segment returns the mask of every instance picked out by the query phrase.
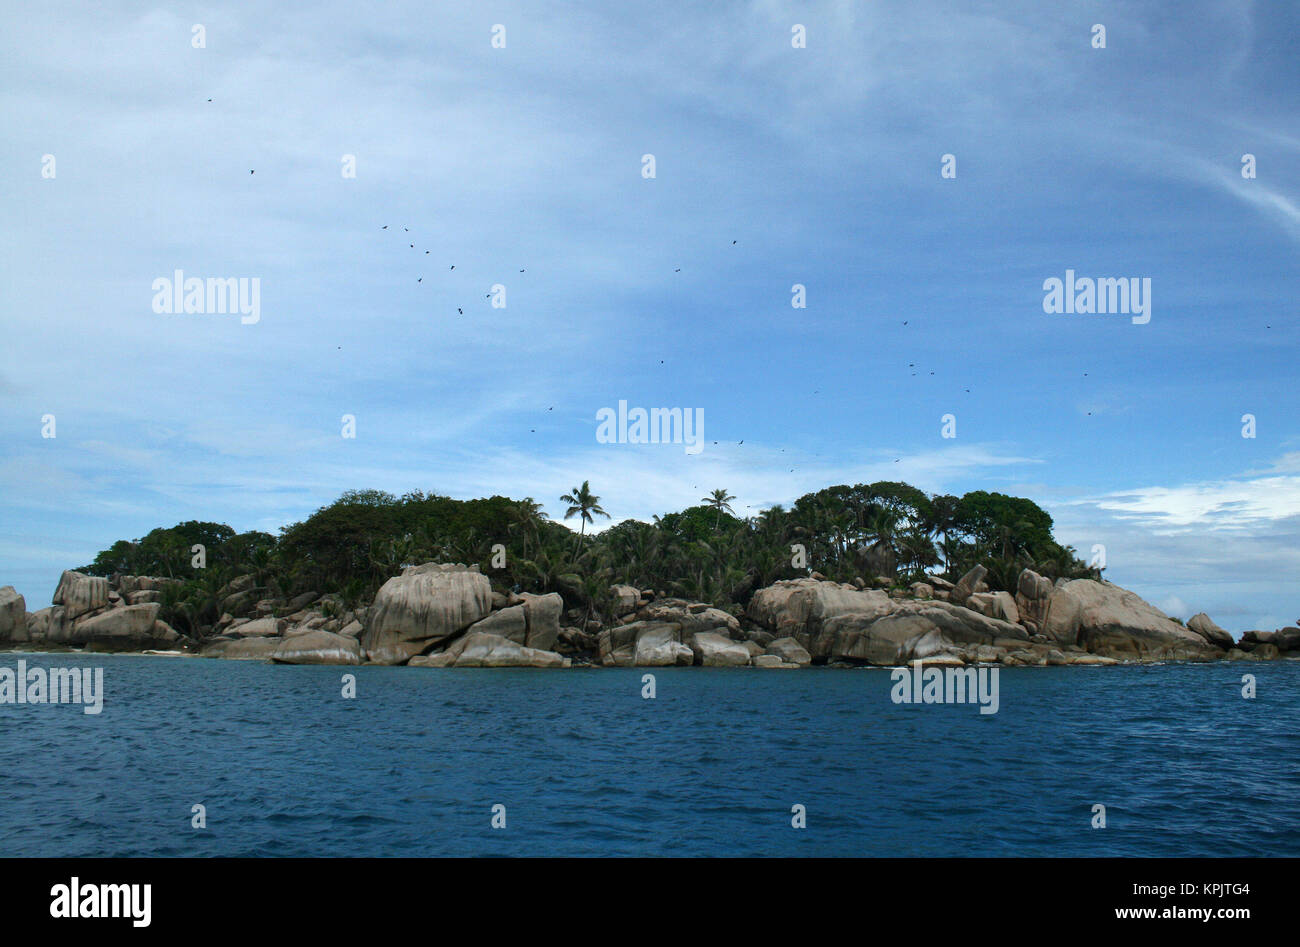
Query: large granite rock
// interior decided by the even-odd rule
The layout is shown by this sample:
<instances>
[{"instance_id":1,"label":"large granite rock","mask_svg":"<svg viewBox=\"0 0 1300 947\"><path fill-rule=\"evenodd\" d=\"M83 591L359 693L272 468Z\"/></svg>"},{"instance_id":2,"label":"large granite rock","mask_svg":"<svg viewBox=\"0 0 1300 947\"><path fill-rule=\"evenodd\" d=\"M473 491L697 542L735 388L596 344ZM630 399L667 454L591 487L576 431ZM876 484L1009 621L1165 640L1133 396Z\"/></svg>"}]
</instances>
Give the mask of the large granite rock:
<instances>
[{"instance_id":1,"label":"large granite rock","mask_svg":"<svg viewBox=\"0 0 1300 947\"><path fill-rule=\"evenodd\" d=\"M0 642L28 642L26 605L24 597L11 586L0 587Z\"/></svg>"},{"instance_id":2,"label":"large granite rock","mask_svg":"<svg viewBox=\"0 0 1300 947\"><path fill-rule=\"evenodd\" d=\"M815 661L838 660L888 665L909 659L916 641L933 632L943 648L952 645L993 645L999 641L1018 644L1029 640L1026 631L1017 624L943 601L896 599L879 590L859 590L846 585L811 579L784 580L757 592L750 604L749 617L779 636L792 638ZM888 624L874 627L887 618L895 619ZM1001 605L1010 603L1008 595Z\"/></svg>"},{"instance_id":3,"label":"large granite rock","mask_svg":"<svg viewBox=\"0 0 1300 947\"><path fill-rule=\"evenodd\" d=\"M71 644L80 644L91 650L116 651L134 651L165 648L176 643L180 635L157 618L160 606L154 603L117 607L73 622L65 640Z\"/></svg>"},{"instance_id":4,"label":"large granite rock","mask_svg":"<svg viewBox=\"0 0 1300 947\"><path fill-rule=\"evenodd\" d=\"M694 651L680 641L681 627L675 623L654 623L641 628L636 637L633 663L637 666L689 666L694 663Z\"/></svg>"},{"instance_id":5,"label":"large granite rock","mask_svg":"<svg viewBox=\"0 0 1300 947\"><path fill-rule=\"evenodd\" d=\"M749 618L779 637L794 637L807 649L808 641L818 636L826 621L847 614L882 617L892 611L893 605L888 594L877 590L860 590L850 585L801 578L780 581L757 591L751 599L747 612Z\"/></svg>"},{"instance_id":6,"label":"large granite rock","mask_svg":"<svg viewBox=\"0 0 1300 947\"><path fill-rule=\"evenodd\" d=\"M361 663L361 649L357 639L320 629L311 630L287 635L280 640L278 648L270 655L272 662L286 664L333 665L355 665Z\"/></svg>"},{"instance_id":7,"label":"large granite rock","mask_svg":"<svg viewBox=\"0 0 1300 947\"><path fill-rule=\"evenodd\" d=\"M1015 649L1028 643L1028 633L1019 625L986 616L967 608L940 601L897 601L888 615L850 613L838 616L826 622L820 634L811 640L810 654L815 658L890 666L960 647L988 646L997 649ZM924 654L915 653L924 640Z\"/></svg>"},{"instance_id":8,"label":"large granite rock","mask_svg":"<svg viewBox=\"0 0 1300 947\"><path fill-rule=\"evenodd\" d=\"M777 657L784 663L806 666L811 664L811 655L797 640L791 637L784 637L772 641L766 647L766 653Z\"/></svg>"},{"instance_id":9,"label":"large granite rock","mask_svg":"<svg viewBox=\"0 0 1300 947\"><path fill-rule=\"evenodd\" d=\"M527 647L548 652L554 650L560 632L560 620L564 607L563 598L558 592L541 595L522 593L523 602L527 624L527 635L524 643Z\"/></svg>"},{"instance_id":10,"label":"large granite rock","mask_svg":"<svg viewBox=\"0 0 1300 947\"><path fill-rule=\"evenodd\" d=\"M684 639L699 632L718 631L729 637L738 638L742 636L739 619L729 613L703 603L696 603L678 598L657 598L638 611L637 618L643 621L676 623L681 626Z\"/></svg>"},{"instance_id":11,"label":"large granite rock","mask_svg":"<svg viewBox=\"0 0 1300 947\"><path fill-rule=\"evenodd\" d=\"M1054 586L1051 580L1029 569L1023 569L1018 578L1015 599L1020 620L1033 622L1036 628L1041 628L1046 618L1047 606Z\"/></svg>"},{"instance_id":12,"label":"large granite rock","mask_svg":"<svg viewBox=\"0 0 1300 947\"><path fill-rule=\"evenodd\" d=\"M641 595L636 588L626 585L615 585L610 588L613 618L618 618L631 614L636 611Z\"/></svg>"},{"instance_id":13,"label":"large granite rock","mask_svg":"<svg viewBox=\"0 0 1300 947\"><path fill-rule=\"evenodd\" d=\"M74 622L84 614L105 608L109 605L109 584L107 578L85 575L75 571L63 571L52 600L54 605L62 605L65 610L65 619Z\"/></svg>"},{"instance_id":14,"label":"large granite rock","mask_svg":"<svg viewBox=\"0 0 1300 947\"><path fill-rule=\"evenodd\" d=\"M522 645L526 644L527 630L528 626L524 603L506 607L494 612L487 617L470 626L466 634L482 632L501 636Z\"/></svg>"},{"instance_id":15,"label":"large granite rock","mask_svg":"<svg viewBox=\"0 0 1300 947\"><path fill-rule=\"evenodd\" d=\"M1177 660L1200 659L1215 656L1218 650L1201 635L1182 626L1132 592L1104 581L1076 579L1057 586L1051 594L1043 634L1063 645L1077 645L1092 653L1119 658L1151 660L1166 659Z\"/></svg>"},{"instance_id":16,"label":"large granite rock","mask_svg":"<svg viewBox=\"0 0 1300 947\"><path fill-rule=\"evenodd\" d=\"M235 660L269 660L282 644L281 639L277 637L253 637L244 639L232 639L222 638L208 642L199 653L201 657Z\"/></svg>"},{"instance_id":17,"label":"large granite rock","mask_svg":"<svg viewBox=\"0 0 1300 947\"><path fill-rule=\"evenodd\" d=\"M987 569L981 565L977 565L959 579L950 593L949 601L956 605L964 605L969 596L981 591L983 580L987 573Z\"/></svg>"},{"instance_id":18,"label":"large granite rock","mask_svg":"<svg viewBox=\"0 0 1300 947\"><path fill-rule=\"evenodd\" d=\"M968 595L964 604L966 608L976 611L985 616L1016 624L1020 623L1020 614L1015 600L1010 593L1003 591L998 592L974 593Z\"/></svg>"},{"instance_id":19,"label":"large granite rock","mask_svg":"<svg viewBox=\"0 0 1300 947\"><path fill-rule=\"evenodd\" d=\"M234 638L267 637L280 635L284 628L284 621L271 617L265 617L235 624L233 623L223 632L226 636Z\"/></svg>"},{"instance_id":20,"label":"large granite rock","mask_svg":"<svg viewBox=\"0 0 1300 947\"><path fill-rule=\"evenodd\" d=\"M1300 651L1300 627L1289 626L1276 631L1274 638L1274 644L1283 652L1289 652Z\"/></svg>"},{"instance_id":21,"label":"large granite rock","mask_svg":"<svg viewBox=\"0 0 1300 947\"><path fill-rule=\"evenodd\" d=\"M489 614L491 607L491 589L489 579L480 573L477 566L430 563L407 568L402 575L391 578L381 587L367 616L367 628L360 643L372 662L383 664L399 664L449 640Z\"/></svg>"},{"instance_id":22,"label":"large granite rock","mask_svg":"<svg viewBox=\"0 0 1300 947\"><path fill-rule=\"evenodd\" d=\"M744 644L732 640L724 635L713 632L699 632L690 637L689 643L694 656L694 663L708 667L747 666L751 661L751 654Z\"/></svg>"},{"instance_id":23,"label":"large granite rock","mask_svg":"<svg viewBox=\"0 0 1300 947\"><path fill-rule=\"evenodd\" d=\"M1187 623L1187 628L1203 637L1210 645L1225 650L1229 650L1235 646L1235 642L1231 634L1211 620L1205 613L1198 613L1190 618Z\"/></svg>"},{"instance_id":24,"label":"large granite rock","mask_svg":"<svg viewBox=\"0 0 1300 947\"><path fill-rule=\"evenodd\" d=\"M71 623L66 620L64 606L50 606L29 614L27 620L27 634L30 641L56 643L65 642Z\"/></svg>"},{"instance_id":25,"label":"large granite rock","mask_svg":"<svg viewBox=\"0 0 1300 947\"><path fill-rule=\"evenodd\" d=\"M473 632L462 637L444 652L413 657L408 664L413 667L515 667L560 668L570 666L571 660L557 653L527 647L498 635L481 632Z\"/></svg>"}]
</instances>

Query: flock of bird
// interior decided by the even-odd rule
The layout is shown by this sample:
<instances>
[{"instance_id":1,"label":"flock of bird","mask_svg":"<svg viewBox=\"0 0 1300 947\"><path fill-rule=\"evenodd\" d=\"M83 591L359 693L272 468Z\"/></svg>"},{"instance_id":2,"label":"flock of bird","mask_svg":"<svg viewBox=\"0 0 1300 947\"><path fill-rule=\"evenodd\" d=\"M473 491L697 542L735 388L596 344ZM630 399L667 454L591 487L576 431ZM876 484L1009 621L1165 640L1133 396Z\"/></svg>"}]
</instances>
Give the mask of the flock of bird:
<instances>
[{"instance_id":1,"label":"flock of bird","mask_svg":"<svg viewBox=\"0 0 1300 947\"><path fill-rule=\"evenodd\" d=\"M381 231L387 231L390 229L388 224L384 224L380 228ZM461 307L457 307L457 311L458 315L464 315L464 309ZM423 284L423 275L416 278L417 284ZM674 268L674 273L680 273L683 269L679 266ZM450 264L448 272L454 271L456 267L455 264ZM413 250L417 248L414 243L409 243L408 248ZM912 370L911 375L915 378L920 372ZM409 227L403 227L403 232L409 234L410 230ZM738 246L738 240L733 239L731 246ZM902 325L907 327L909 320L902 320ZM423 255L430 255L431 250L425 249ZM518 272L522 274L526 272L526 268L520 268ZM813 391L814 395L820 394L820 388ZM745 444L743 439L737 442L738 446ZM916 368L915 363L909 363L909 368ZM530 428L530 433L536 433L537 428ZM491 298L491 292L485 294L485 298ZM664 360L660 358L659 363L661 365L666 364ZM970 393L971 388L964 388L965 393ZM550 406L547 410L549 412L554 410L554 406ZM794 472L798 468L792 467L789 472ZM934 371L930 370L929 375L935 375ZM900 462L901 458L894 461L896 463ZM717 445L719 441L714 441L713 444ZM255 173L250 169L250 174Z\"/></svg>"}]
</instances>

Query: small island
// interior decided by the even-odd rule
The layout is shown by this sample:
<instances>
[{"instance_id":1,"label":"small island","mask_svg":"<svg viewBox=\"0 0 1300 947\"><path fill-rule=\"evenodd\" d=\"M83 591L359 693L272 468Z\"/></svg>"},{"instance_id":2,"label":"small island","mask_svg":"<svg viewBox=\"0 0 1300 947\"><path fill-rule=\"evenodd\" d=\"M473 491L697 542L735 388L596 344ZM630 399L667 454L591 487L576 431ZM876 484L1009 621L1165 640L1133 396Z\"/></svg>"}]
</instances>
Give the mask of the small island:
<instances>
[{"instance_id":1,"label":"small island","mask_svg":"<svg viewBox=\"0 0 1300 947\"><path fill-rule=\"evenodd\" d=\"M87 566L63 572L48 607L31 612L13 587L0 588L0 648L12 650L162 653L285 664L390 665L430 668L495 667L573 668L694 666L793 669L817 666L1113 665L1133 662L1263 660L1300 656L1300 627L1245 632L1239 641L1201 612L1184 623L1109 581L1052 537L1052 517L1030 500L982 491L937 497L900 482L833 486L747 518L735 516L728 491L715 490L698 505L645 522L626 520L589 536L586 527L608 515L586 481L560 499L579 530L551 521L531 498L458 500L434 494L351 491L275 536L195 520L112 545Z\"/></svg>"}]
</instances>

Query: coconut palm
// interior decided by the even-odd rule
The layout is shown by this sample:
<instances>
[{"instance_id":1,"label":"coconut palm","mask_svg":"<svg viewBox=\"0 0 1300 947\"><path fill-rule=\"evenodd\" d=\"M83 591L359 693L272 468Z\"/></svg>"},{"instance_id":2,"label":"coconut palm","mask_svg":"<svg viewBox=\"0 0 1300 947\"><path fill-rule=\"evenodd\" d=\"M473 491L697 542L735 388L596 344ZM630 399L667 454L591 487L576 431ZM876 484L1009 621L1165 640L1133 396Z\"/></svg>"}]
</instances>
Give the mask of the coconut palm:
<instances>
[{"instance_id":1,"label":"coconut palm","mask_svg":"<svg viewBox=\"0 0 1300 947\"><path fill-rule=\"evenodd\" d=\"M736 497L729 494L726 489L714 489L709 497L702 498L701 502L705 505L713 508L717 511L715 519L715 532L720 524L720 517L723 511L734 516L734 512L729 502Z\"/></svg>"},{"instance_id":2,"label":"coconut palm","mask_svg":"<svg viewBox=\"0 0 1300 947\"><path fill-rule=\"evenodd\" d=\"M593 522L594 515L598 515L610 518L609 514L599 505L600 497L592 494L589 485L589 481L584 480L581 487L575 488L568 494L561 497L560 501L568 505L564 517L565 521L577 514L580 518L580 533L574 548L575 555L585 535L585 524Z\"/></svg>"}]
</instances>

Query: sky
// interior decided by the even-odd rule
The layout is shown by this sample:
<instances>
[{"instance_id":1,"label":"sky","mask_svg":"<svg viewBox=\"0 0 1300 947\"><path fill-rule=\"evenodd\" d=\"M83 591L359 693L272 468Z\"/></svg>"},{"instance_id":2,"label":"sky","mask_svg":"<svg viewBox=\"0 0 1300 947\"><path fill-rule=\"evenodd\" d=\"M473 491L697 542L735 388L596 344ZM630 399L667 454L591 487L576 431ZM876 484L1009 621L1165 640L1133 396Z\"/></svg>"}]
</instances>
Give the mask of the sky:
<instances>
[{"instance_id":1,"label":"sky","mask_svg":"<svg viewBox=\"0 0 1300 947\"><path fill-rule=\"evenodd\" d=\"M22 4L3 2L0 59L0 584L14 584L32 610L48 604L61 570L85 564L114 541L194 518L274 533L353 488L535 498L559 520L562 495L586 479L616 522L682 509L721 486L741 516L833 484L903 479L931 492L996 491L1030 497L1054 516L1057 537L1086 555L1104 545L1108 577L1183 619L1202 609L1231 631L1292 625L1300 614L1300 399L1296 368L1300 232L1300 8L1289 2L699 2L656 8L610 3ZM1044 282L1067 272L1152 281L1149 323L1122 313L1045 313ZM619 404L703 412L703 449L598 441L597 412ZM185 276L258 280L259 315L155 312L155 279Z\"/></svg>"}]
</instances>

